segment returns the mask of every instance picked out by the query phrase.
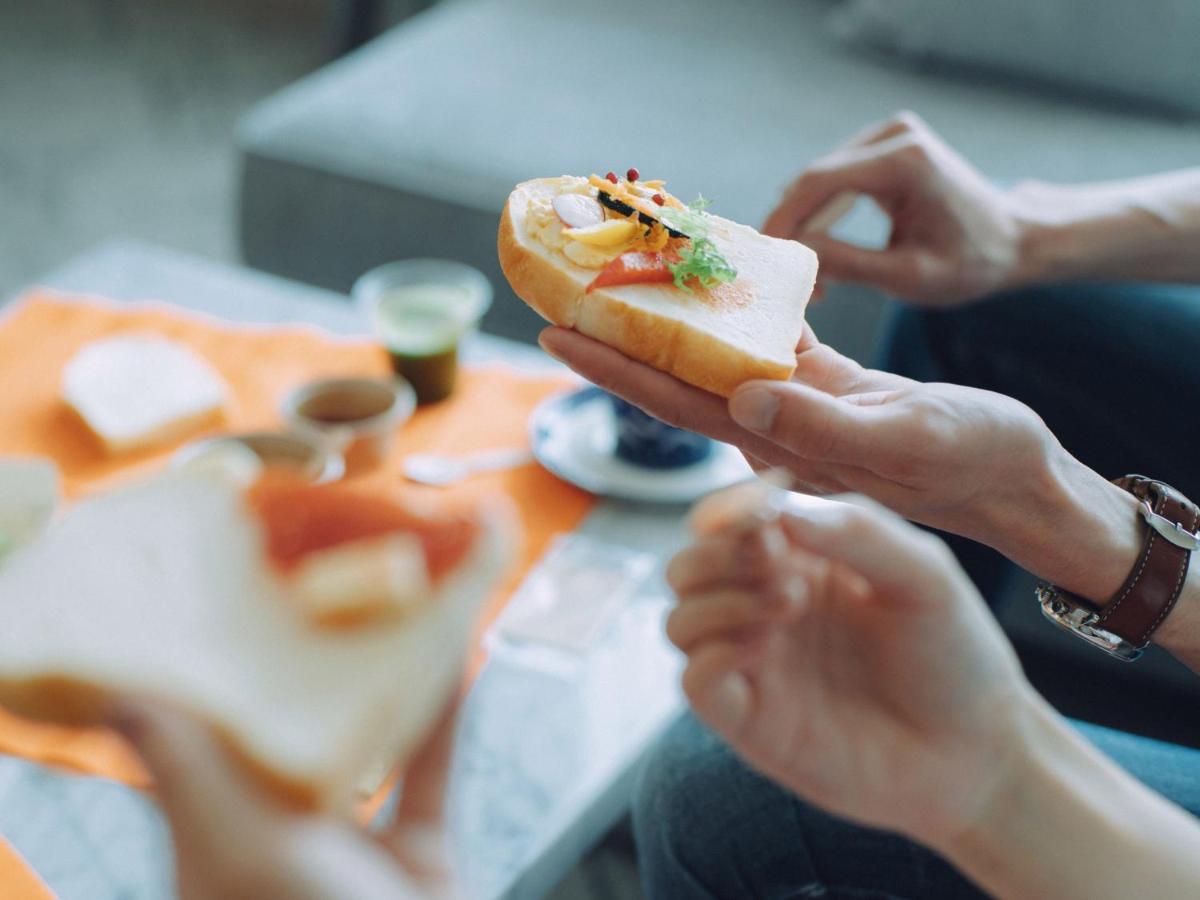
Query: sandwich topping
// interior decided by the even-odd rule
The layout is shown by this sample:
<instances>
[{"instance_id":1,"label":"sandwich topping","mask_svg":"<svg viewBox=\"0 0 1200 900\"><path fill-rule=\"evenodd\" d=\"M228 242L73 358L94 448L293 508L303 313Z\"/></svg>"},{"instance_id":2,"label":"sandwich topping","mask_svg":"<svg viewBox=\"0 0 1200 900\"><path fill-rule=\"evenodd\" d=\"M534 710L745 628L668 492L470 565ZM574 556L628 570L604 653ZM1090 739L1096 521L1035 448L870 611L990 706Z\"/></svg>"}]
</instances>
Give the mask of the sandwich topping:
<instances>
[{"instance_id":1,"label":"sandwich topping","mask_svg":"<svg viewBox=\"0 0 1200 900\"><path fill-rule=\"evenodd\" d=\"M711 219L705 211L708 202L701 198L687 205L668 193L662 180L641 180L637 168L630 168L623 179L611 171L602 177L593 174L587 178L563 176L559 192L551 198L538 197L531 200L527 215L529 235L551 250L561 252L571 263L599 271L587 289L641 283L671 284L686 292L732 282L738 274L709 236Z\"/></svg>"}]
</instances>

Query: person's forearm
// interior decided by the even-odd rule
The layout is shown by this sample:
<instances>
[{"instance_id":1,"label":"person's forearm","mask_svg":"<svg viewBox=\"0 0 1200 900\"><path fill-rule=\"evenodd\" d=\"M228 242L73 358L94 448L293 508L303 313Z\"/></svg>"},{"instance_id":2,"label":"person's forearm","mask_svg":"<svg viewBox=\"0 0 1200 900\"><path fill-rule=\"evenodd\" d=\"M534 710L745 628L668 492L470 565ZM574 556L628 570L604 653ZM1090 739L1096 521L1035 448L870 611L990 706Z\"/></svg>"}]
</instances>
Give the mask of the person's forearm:
<instances>
[{"instance_id":1,"label":"person's forearm","mask_svg":"<svg viewBox=\"0 0 1200 900\"><path fill-rule=\"evenodd\" d=\"M1200 896L1200 824L1181 809L1149 790L1093 748L1039 698L1032 696L1008 776L993 793L980 818L964 831L930 843L936 850L988 892L1003 897L1107 898Z\"/></svg>"},{"instance_id":2,"label":"person's forearm","mask_svg":"<svg viewBox=\"0 0 1200 900\"><path fill-rule=\"evenodd\" d=\"M1200 242L1200 167L1125 181L1069 186L1030 182L1020 184L1008 194L1018 220L1024 224L1016 281L1020 283L1084 280L1135 280L1200 283L1200 255L1195 251Z\"/></svg>"},{"instance_id":3,"label":"person's forearm","mask_svg":"<svg viewBox=\"0 0 1200 900\"><path fill-rule=\"evenodd\" d=\"M972 511L973 528L965 535L988 545L1029 571L1077 595L1098 602L1107 601L1120 587L1134 566L1143 541L1136 499L1072 457L1050 437L1044 461L1024 479L1006 486L1006 490L987 494Z\"/></svg>"}]
</instances>

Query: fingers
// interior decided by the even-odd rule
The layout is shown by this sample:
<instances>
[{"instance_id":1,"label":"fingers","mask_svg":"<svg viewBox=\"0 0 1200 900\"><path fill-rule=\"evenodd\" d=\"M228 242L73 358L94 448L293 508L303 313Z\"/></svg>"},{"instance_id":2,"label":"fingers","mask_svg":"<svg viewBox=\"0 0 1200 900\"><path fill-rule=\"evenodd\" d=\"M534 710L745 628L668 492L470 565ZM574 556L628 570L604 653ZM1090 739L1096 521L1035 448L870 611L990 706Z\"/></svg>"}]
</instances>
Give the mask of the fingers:
<instances>
[{"instance_id":1,"label":"fingers","mask_svg":"<svg viewBox=\"0 0 1200 900\"><path fill-rule=\"evenodd\" d=\"M235 765L213 731L186 714L157 703L131 698L120 701L109 723L134 746L154 778L157 798L171 828L175 851L176 873L182 898L203 898L225 896L280 896L280 892L250 887L271 879L288 831L288 813ZM306 897L311 895L290 891L289 896Z\"/></svg>"},{"instance_id":2,"label":"fingers","mask_svg":"<svg viewBox=\"0 0 1200 900\"><path fill-rule=\"evenodd\" d=\"M752 526L701 538L675 555L668 565L666 576L669 584L677 594L692 592L713 584L733 582L749 585L764 584L773 574L773 568L779 564L787 549L786 542L778 528L756 527Z\"/></svg>"},{"instance_id":3,"label":"fingers","mask_svg":"<svg viewBox=\"0 0 1200 900\"><path fill-rule=\"evenodd\" d=\"M912 293L914 286L920 283L920 258L914 250L872 250L841 241L818 232L806 232L802 237L804 243L816 253L820 261L821 277L829 279L869 285L888 293L902 296Z\"/></svg>"},{"instance_id":4,"label":"fingers","mask_svg":"<svg viewBox=\"0 0 1200 900\"><path fill-rule=\"evenodd\" d=\"M913 183L918 172L912 165L908 148L913 142L912 134L902 133L869 144L843 149L815 162L791 184L780 203L763 224L763 233L780 238L800 238L805 234L809 221L840 194L850 192L862 194L881 200L902 192Z\"/></svg>"},{"instance_id":5,"label":"fingers","mask_svg":"<svg viewBox=\"0 0 1200 900\"><path fill-rule=\"evenodd\" d=\"M795 545L818 556L845 564L867 580L878 595L898 604L918 604L943 595L946 587L962 580L961 572L944 543L865 498L856 497L833 500L793 495L787 499L780 521L784 532Z\"/></svg>"},{"instance_id":6,"label":"fingers","mask_svg":"<svg viewBox=\"0 0 1200 900\"><path fill-rule=\"evenodd\" d=\"M855 495L827 499L760 487L740 486L705 499L693 512L692 523L700 538L670 561L666 577L681 601L672 616L671 639L684 650L699 640L786 618L805 608L812 578L823 559L840 563L871 585L872 592L899 604L921 603L971 591L967 579L943 542L866 498Z\"/></svg>"},{"instance_id":7,"label":"fingers","mask_svg":"<svg viewBox=\"0 0 1200 900\"><path fill-rule=\"evenodd\" d=\"M273 806L235 765L213 731L191 717L163 705L135 699L121 700L114 713L112 725L133 745L152 774L161 805L177 834L177 840L187 841L187 837L220 834L227 830L229 820L244 823L248 817L265 815Z\"/></svg>"},{"instance_id":8,"label":"fingers","mask_svg":"<svg viewBox=\"0 0 1200 900\"><path fill-rule=\"evenodd\" d=\"M745 664L746 644L732 641L713 641L700 647L691 655L682 679L683 690L697 716L711 728L729 738L737 737L753 710L753 691L748 679L740 667Z\"/></svg>"},{"instance_id":9,"label":"fingers","mask_svg":"<svg viewBox=\"0 0 1200 900\"><path fill-rule=\"evenodd\" d=\"M539 343L548 354L570 366L573 370L601 388L624 398L670 424L707 434L720 440L731 440L741 431L728 418L722 398L686 384L671 376L635 361L606 345L569 329L553 327L544 330L539 337Z\"/></svg>"},{"instance_id":10,"label":"fingers","mask_svg":"<svg viewBox=\"0 0 1200 900\"><path fill-rule=\"evenodd\" d=\"M433 886L448 880L451 867L443 819L459 702L457 695L447 705L434 729L410 759L404 771L403 787L395 818L378 836L410 877L427 886Z\"/></svg>"},{"instance_id":11,"label":"fingers","mask_svg":"<svg viewBox=\"0 0 1200 900\"><path fill-rule=\"evenodd\" d=\"M443 818L446 789L456 729L459 699L456 695L447 705L434 728L409 760L404 772L403 789L395 818L387 830L392 833L414 825L427 825L440 827Z\"/></svg>"},{"instance_id":12,"label":"fingers","mask_svg":"<svg viewBox=\"0 0 1200 900\"><path fill-rule=\"evenodd\" d=\"M761 524L770 524L780 515L775 504L771 486L775 481L774 469L762 468L763 480L748 482L718 491L700 500L692 509L689 515L689 527L696 537L717 536L731 529L749 529Z\"/></svg>"},{"instance_id":13,"label":"fingers","mask_svg":"<svg viewBox=\"0 0 1200 900\"><path fill-rule=\"evenodd\" d=\"M860 406L797 382L752 381L742 385L729 400L729 411L733 420L748 431L765 437L803 459L835 462L840 464L869 466L887 440L886 427L887 417L881 406Z\"/></svg>"},{"instance_id":14,"label":"fingers","mask_svg":"<svg viewBox=\"0 0 1200 900\"><path fill-rule=\"evenodd\" d=\"M930 129L919 116L904 109L884 121L871 124L856 134L823 159L816 162L787 188L783 198L764 224L763 232L778 237L795 237L807 231L825 230L814 226L814 218L841 194L860 192L879 197L892 191L899 182L885 170L894 163L883 160L897 149L928 137ZM857 179L869 179L876 185L875 190L853 183ZM865 163L870 170L865 174L854 168L856 163Z\"/></svg>"},{"instance_id":15,"label":"fingers","mask_svg":"<svg viewBox=\"0 0 1200 900\"><path fill-rule=\"evenodd\" d=\"M733 636L761 626L792 621L803 612L809 596L809 584L800 572L794 571L777 580L775 587L768 592L733 588L715 589L705 593L683 596L668 618L666 629L668 638L683 652L690 653L702 642Z\"/></svg>"},{"instance_id":16,"label":"fingers","mask_svg":"<svg viewBox=\"0 0 1200 900\"><path fill-rule=\"evenodd\" d=\"M842 146L847 147L863 146L877 143L902 134L928 131L928 126L918 114L909 110L902 110L891 115L888 119L873 123L860 131Z\"/></svg>"},{"instance_id":17,"label":"fingers","mask_svg":"<svg viewBox=\"0 0 1200 900\"><path fill-rule=\"evenodd\" d=\"M594 384L625 399L664 422L732 444L772 466L788 464L788 455L777 446L742 429L730 418L724 398L709 393L627 357L615 349L569 329L553 327L543 330L538 341L545 351Z\"/></svg>"}]
</instances>

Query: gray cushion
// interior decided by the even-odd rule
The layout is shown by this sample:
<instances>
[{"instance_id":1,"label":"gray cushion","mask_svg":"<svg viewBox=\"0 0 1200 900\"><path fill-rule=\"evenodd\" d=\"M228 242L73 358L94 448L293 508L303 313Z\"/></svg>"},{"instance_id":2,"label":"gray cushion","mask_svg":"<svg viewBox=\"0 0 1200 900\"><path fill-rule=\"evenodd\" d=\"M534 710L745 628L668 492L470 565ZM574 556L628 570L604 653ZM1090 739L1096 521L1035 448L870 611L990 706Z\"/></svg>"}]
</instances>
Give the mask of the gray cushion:
<instances>
[{"instance_id":1,"label":"gray cushion","mask_svg":"<svg viewBox=\"0 0 1200 900\"><path fill-rule=\"evenodd\" d=\"M1008 0L1001 2L964 2L960 0L851 0L836 16L835 28L847 38L877 48L895 51L910 59L923 62L948 62L1037 78L1067 87L1195 115L1200 114L1200 5L1194 0Z\"/></svg>"},{"instance_id":2,"label":"gray cushion","mask_svg":"<svg viewBox=\"0 0 1200 900\"><path fill-rule=\"evenodd\" d=\"M817 0L757 0L753 3L689 0L460 0L442 3L256 107L240 125L242 153L241 238L245 258L254 266L343 291L367 267L388 259L416 255L452 256L481 267L496 280L499 298L485 325L505 335L531 337L536 319L502 288L493 242L500 206L514 182L536 176L639 167L645 174L664 177L678 194L712 196L716 211L750 223L760 222L792 175L846 136L897 108L916 108L988 173L1001 180L1032 176L1071 181L1120 176L1194 163L1200 129L998 88L979 88L878 63L840 48L824 26L831 5ZM811 318L826 339L861 357L870 345L878 301L856 291L816 307Z\"/></svg>"}]
</instances>

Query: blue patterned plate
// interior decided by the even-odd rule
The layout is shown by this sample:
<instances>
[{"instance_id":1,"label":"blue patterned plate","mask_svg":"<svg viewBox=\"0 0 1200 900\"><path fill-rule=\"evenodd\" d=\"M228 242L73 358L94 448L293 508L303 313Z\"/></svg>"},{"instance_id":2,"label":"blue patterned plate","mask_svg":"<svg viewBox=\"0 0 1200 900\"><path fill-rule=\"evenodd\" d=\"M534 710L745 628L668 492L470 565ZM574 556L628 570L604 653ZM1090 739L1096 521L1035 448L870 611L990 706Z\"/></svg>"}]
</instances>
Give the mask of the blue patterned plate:
<instances>
[{"instance_id":1,"label":"blue patterned plate","mask_svg":"<svg viewBox=\"0 0 1200 900\"><path fill-rule=\"evenodd\" d=\"M689 504L711 492L751 478L752 470L735 447L717 442L709 455L694 464L668 469L642 467L615 457L616 431L611 402L604 392L592 385L581 389L547 398L534 411L529 422L533 454L545 468L559 477L597 495L656 504Z\"/></svg>"}]
</instances>

